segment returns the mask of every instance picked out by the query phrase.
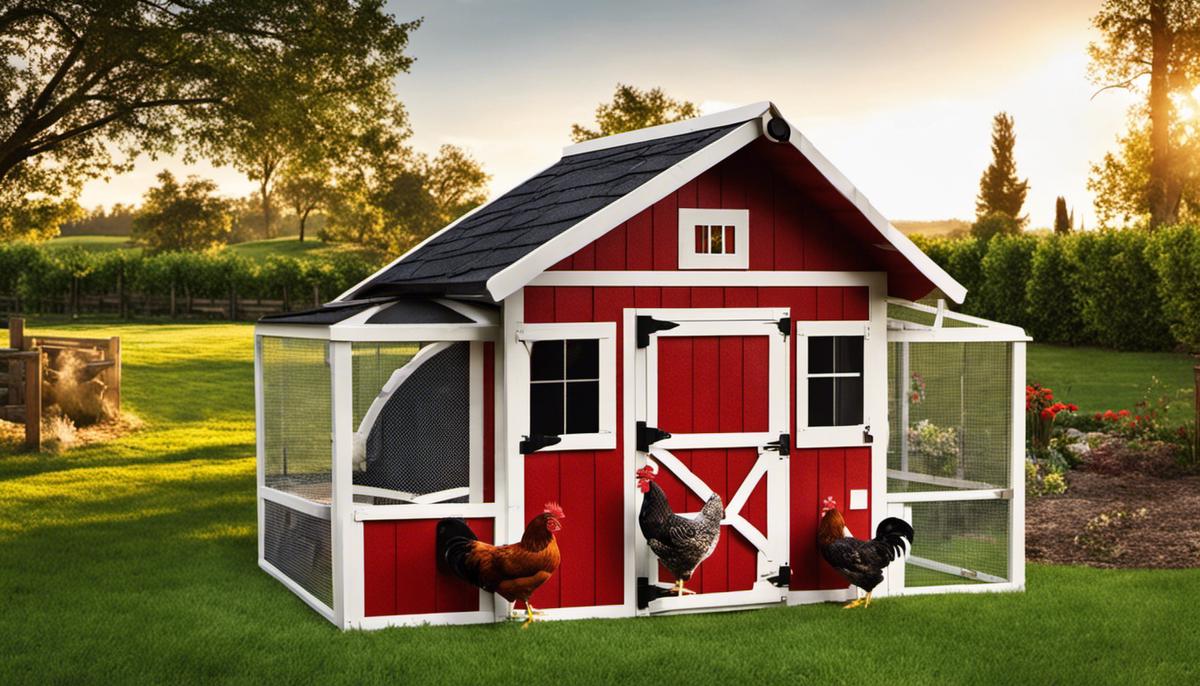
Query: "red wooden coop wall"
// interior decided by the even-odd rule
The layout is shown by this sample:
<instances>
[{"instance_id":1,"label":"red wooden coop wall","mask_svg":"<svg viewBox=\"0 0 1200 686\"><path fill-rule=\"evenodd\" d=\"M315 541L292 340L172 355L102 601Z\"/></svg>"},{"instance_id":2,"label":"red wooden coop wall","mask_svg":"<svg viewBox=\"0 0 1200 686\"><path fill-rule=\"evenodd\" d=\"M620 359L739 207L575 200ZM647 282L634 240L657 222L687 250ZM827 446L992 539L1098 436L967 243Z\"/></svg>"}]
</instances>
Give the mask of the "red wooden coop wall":
<instances>
[{"instance_id":1,"label":"red wooden coop wall","mask_svg":"<svg viewBox=\"0 0 1200 686\"><path fill-rule=\"evenodd\" d=\"M617 604L623 602L624 526L621 497L632 486L633 474L622 474L623 418L623 345L617 344L617 450L537 453L525 457L525 504L527 519L542 511L543 503L556 499L568 515L564 529L557 535L563 561L560 570L531 599L535 607L560 607ZM611 321L617 324L618 341L623 341L623 310L627 308L653 308L790 307L793 322L823 320L866 320L869 315L867 288L863 287L530 287L524 290L525 322L535 323ZM702 592L750 587L745 570L754 568L740 537L723 535L718 553L699 570L691 585ZM721 455L719 464L727 464L728 474L709 473L707 461L718 464L717 456L697 450L690 466L719 492L723 482L730 491L721 495L728 500L742 477L747 457L735 454L727 463ZM765 494L756 493L744 510L747 519L766 532ZM795 436L795 376L791 382L790 434ZM792 509L815 509L819 501L793 498ZM814 588L802 573L791 586L796 589ZM684 393L682 378L672 383L672 394ZM808 459L806 455L794 453L793 466ZM686 502L689 510L700 508L693 497ZM662 480L664 489L675 488L670 478ZM791 346L791 370L795 370L795 348ZM793 550L806 544L793 536ZM853 513L854 517L869 516L869 510ZM815 524L812 536L807 538L809 549L815 537Z\"/></svg>"},{"instance_id":2,"label":"red wooden coop wall","mask_svg":"<svg viewBox=\"0 0 1200 686\"><path fill-rule=\"evenodd\" d=\"M748 209L750 221L749 266L752 271L871 271L880 269L866 257L863 247L847 235L820 209L764 162L763 153L756 144L746 147L554 266L553 270L600 270L657 271L678 269L678 208Z\"/></svg>"}]
</instances>

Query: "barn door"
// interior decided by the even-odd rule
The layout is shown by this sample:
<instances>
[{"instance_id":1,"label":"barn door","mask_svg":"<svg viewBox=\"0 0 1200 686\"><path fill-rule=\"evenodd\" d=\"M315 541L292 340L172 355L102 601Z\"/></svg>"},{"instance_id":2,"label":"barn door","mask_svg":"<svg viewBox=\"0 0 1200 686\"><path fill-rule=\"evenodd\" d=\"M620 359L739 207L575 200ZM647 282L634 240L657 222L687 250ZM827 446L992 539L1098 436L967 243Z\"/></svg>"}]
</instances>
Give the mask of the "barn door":
<instances>
[{"instance_id":1,"label":"barn door","mask_svg":"<svg viewBox=\"0 0 1200 686\"><path fill-rule=\"evenodd\" d=\"M638 310L635 405L639 468L648 456L660 465L658 480L675 512L686 516L697 513L713 492L720 494L726 510L719 543L713 554L700 565L687 585L696 595L662 597L662 591L675 581L649 550L635 521L639 611L654 613L729 608L779 602L786 595L788 542L787 521L788 429L789 425L787 332L790 324L786 308L784 309ZM639 491L634 516L642 505Z\"/></svg>"}]
</instances>

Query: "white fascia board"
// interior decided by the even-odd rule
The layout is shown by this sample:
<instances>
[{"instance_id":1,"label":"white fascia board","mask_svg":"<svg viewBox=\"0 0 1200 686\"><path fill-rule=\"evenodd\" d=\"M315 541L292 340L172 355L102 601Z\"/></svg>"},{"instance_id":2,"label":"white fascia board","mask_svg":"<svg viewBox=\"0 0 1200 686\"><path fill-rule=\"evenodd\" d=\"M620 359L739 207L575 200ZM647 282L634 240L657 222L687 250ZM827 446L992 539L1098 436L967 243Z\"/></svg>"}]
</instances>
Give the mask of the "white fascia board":
<instances>
[{"instance_id":1,"label":"white fascia board","mask_svg":"<svg viewBox=\"0 0 1200 686\"><path fill-rule=\"evenodd\" d=\"M383 267L345 291L331 302L340 302L346 300L348 296L422 248L439 236L455 227L459 223L488 207L497 200L513 190L544 172L559 162L556 161L544 167L507 190L464 214L440 230L434 233Z\"/></svg>"},{"instance_id":2,"label":"white fascia board","mask_svg":"<svg viewBox=\"0 0 1200 686\"><path fill-rule=\"evenodd\" d=\"M791 144L814 165L817 169L872 225L888 243L896 248L904 257L949 298L955 302L962 304L967 290L912 243L910 239L892 225L846 177L806 138L789 122Z\"/></svg>"},{"instance_id":3,"label":"white fascia board","mask_svg":"<svg viewBox=\"0 0 1200 686\"><path fill-rule=\"evenodd\" d=\"M687 183L762 135L762 122L756 119L744 124L650 180L624 196L553 238L493 276L487 282L487 290L495 301L499 302L527 284L566 256L573 254L653 204L664 196Z\"/></svg>"},{"instance_id":4,"label":"white fascia board","mask_svg":"<svg viewBox=\"0 0 1200 686\"><path fill-rule=\"evenodd\" d=\"M764 101L692 119L640 129L586 141L568 146L563 149L563 157L690 133L724 126L757 118L773 109L773 105L768 101Z\"/></svg>"}]
</instances>

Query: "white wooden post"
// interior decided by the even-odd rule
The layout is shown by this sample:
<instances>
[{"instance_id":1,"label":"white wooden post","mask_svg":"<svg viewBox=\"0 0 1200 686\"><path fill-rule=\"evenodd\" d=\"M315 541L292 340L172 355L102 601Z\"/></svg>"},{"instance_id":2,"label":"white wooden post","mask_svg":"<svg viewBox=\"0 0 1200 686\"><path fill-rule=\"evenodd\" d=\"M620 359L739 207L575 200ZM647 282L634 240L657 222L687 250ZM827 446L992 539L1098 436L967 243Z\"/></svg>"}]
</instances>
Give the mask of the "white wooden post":
<instances>
[{"instance_id":1,"label":"white wooden post","mask_svg":"<svg viewBox=\"0 0 1200 686\"><path fill-rule=\"evenodd\" d=\"M264 532L265 516L265 510L261 491L265 485L265 443L264 420L265 415L264 398L262 346L262 336L255 335L254 343L255 424L256 442L256 488L258 561L261 565L265 558Z\"/></svg>"},{"instance_id":2,"label":"white wooden post","mask_svg":"<svg viewBox=\"0 0 1200 686\"><path fill-rule=\"evenodd\" d=\"M497 544L513 543L521 539L524 526L524 457L518 450L522 435L528 434L529 388L523 381L529 377L529 356L517 335L524 322L524 293L522 288L505 299L503 309L503 333L500 344L503 355L503 400L500 404L503 414L503 443L496 452L497 463L502 464L503 480L497 484L497 495L501 497L501 513L495 526ZM511 604L496 596L495 612L496 618L506 618L511 610Z\"/></svg>"},{"instance_id":3,"label":"white wooden post","mask_svg":"<svg viewBox=\"0 0 1200 686\"><path fill-rule=\"evenodd\" d=\"M331 511L335 624L344 629L360 626L363 615L363 547L362 524L354 520L352 491L353 483L353 411L352 344L344 341L330 341L328 354L330 362L332 427L332 484Z\"/></svg>"},{"instance_id":4,"label":"white wooden post","mask_svg":"<svg viewBox=\"0 0 1200 686\"><path fill-rule=\"evenodd\" d=\"M1011 349L1012 396L1011 481L1012 497L1010 501L1009 564L1009 580L1015 587L1023 589L1025 584L1025 419L1024 391L1026 383L1026 343L1013 341Z\"/></svg>"}]
</instances>

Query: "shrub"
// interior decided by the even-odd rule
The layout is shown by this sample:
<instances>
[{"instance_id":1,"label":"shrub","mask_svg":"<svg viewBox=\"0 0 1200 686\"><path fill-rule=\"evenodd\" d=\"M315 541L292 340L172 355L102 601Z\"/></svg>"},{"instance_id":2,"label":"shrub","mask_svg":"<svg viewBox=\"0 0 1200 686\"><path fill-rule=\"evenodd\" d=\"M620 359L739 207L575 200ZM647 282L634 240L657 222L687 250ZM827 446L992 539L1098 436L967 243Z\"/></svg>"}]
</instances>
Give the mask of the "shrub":
<instances>
[{"instance_id":1,"label":"shrub","mask_svg":"<svg viewBox=\"0 0 1200 686\"><path fill-rule=\"evenodd\" d=\"M987 241L996 236L1007 235L1017 235L1020 231L1020 223L1011 216L1002 212L992 212L978 219L970 228L971 235L976 238Z\"/></svg>"},{"instance_id":2,"label":"shrub","mask_svg":"<svg viewBox=\"0 0 1200 686\"><path fill-rule=\"evenodd\" d=\"M917 471L938 476L956 476L960 454L960 448L956 429L952 427L941 428L926 419L919 422L908 429L909 458L916 464Z\"/></svg>"},{"instance_id":3,"label":"shrub","mask_svg":"<svg viewBox=\"0 0 1200 686\"><path fill-rule=\"evenodd\" d=\"M1075 544L1094 556L1109 559L1116 559L1125 553L1124 541L1136 523L1147 518L1149 512L1145 507L1132 512L1119 510L1099 514L1088 521L1083 532L1074 538Z\"/></svg>"},{"instance_id":4,"label":"shrub","mask_svg":"<svg viewBox=\"0 0 1200 686\"><path fill-rule=\"evenodd\" d=\"M1200 349L1200 229L1189 224L1161 229L1150 238L1146 247L1146 254L1157 278L1157 293L1161 301L1163 315L1174 339L1194 350Z\"/></svg>"},{"instance_id":5,"label":"shrub","mask_svg":"<svg viewBox=\"0 0 1200 686\"><path fill-rule=\"evenodd\" d=\"M1156 276L1147 259L1146 248L1149 234L1139 231L1102 230L1078 235L1074 253L1077 262L1078 280L1077 296L1083 322L1093 341L1103 346L1125 350L1152 350L1169 348L1173 343L1162 312Z\"/></svg>"},{"instance_id":6,"label":"shrub","mask_svg":"<svg viewBox=\"0 0 1200 686\"><path fill-rule=\"evenodd\" d=\"M1083 321L1079 309L1076 284L1078 279L1077 264L1073 259L1070 252L1075 241L1073 237L1054 234L1038 240L1031 258L1030 275L1025 294L1026 322L1028 332L1036 341L1075 344L1083 341Z\"/></svg>"},{"instance_id":7,"label":"shrub","mask_svg":"<svg viewBox=\"0 0 1200 686\"><path fill-rule=\"evenodd\" d=\"M1001 235L993 238L987 243L987 251L981 262L982 282L980 293L981 304L986 317L999 321L1020 326L1024 325L1026 312L1025 303L1027 285L1030 280L1030 272L1033 252L1038 240L1030 236L1017 236Z\"/></svg>"}]
</instances>

